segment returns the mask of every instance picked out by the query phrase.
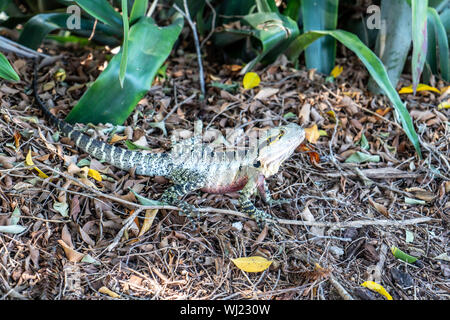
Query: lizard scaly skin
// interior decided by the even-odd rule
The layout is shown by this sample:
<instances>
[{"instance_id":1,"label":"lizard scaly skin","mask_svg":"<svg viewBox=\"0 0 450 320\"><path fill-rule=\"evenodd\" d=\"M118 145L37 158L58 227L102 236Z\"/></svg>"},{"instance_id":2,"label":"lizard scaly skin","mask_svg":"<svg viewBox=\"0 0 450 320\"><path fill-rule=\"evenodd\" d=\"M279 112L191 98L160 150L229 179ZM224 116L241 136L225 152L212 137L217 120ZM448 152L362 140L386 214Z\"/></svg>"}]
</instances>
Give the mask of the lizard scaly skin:
<instances>
[{"instance_id":1,"label":"lizard scaly skin","mask_svg":"<svg viewBox=\"0 0 450 320\"><path fill-rule=\"evenodd\" d=\"M129 170L135 167L135 174L147 176L163 176L168 178L174 183L161 195L160 202L180 207L181 213L190 217L197 210L193 206L182 200L183 196L193 191L198 190L211 193L219 193L240 192L239 203L241 211L257 221L261 228L271 215L255 207L250 199L256 191L260 193L264 201L270 204L276 203L271 199L269 191L265 183L265 178L277 173L281 164L289 157L303 140L305 135L304 130L299 126L293 123L268 130L255 146L243 151L221 152L215 152L208 146L201 143L201 139L197 134L188 141L184 141L174 145L173 152L153 153L144 153L140 151L131 151L110 145L102 141L93 138L75 129L72 125L61 120L54 116L39 97L37 87L37 65L33 82L35 97L38 105L50 122L75 143L77 147L100 161L109 163L123 170Z\"/></svg>"}]
</instances>

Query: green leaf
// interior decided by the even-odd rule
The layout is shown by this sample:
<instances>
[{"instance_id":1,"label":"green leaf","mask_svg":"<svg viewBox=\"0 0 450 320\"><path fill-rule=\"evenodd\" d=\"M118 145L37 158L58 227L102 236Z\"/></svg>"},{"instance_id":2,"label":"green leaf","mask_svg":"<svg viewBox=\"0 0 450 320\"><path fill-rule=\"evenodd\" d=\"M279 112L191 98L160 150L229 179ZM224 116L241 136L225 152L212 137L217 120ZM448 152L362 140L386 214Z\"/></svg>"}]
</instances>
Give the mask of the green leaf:
<instances>
[{"instance_id":1,"label":"green leaf","mask_svg":"<svg viewBox=\"0 0 450 320\"><path fill-rule=\"evenodd\" d=\"M301 1L301 9L303 21L304 33L313 30L336 30L338 13L338 0L316 0L314 1ZM335 65L336 49L336 40L331 37L326 37L317 41L307 48L305 54L307 69L317 69L318 72L328 75Z\"/></svg>"},{"instance_id":2,"label":"green leaf","mask_svg":"<svg viewBox=\"0 0 450 320\"><path fill-rule=\"evenodd\" d=\"M75 2L94 18L99 20L117 30L122 30L122 18L120 14L111 6L107 0L76 0Z\"/></svg>"},{"instance_id":3,"label":"green leaf","mask_svg":"<svg viewBox=\"0 0 450 320\"><path fill-rule=\"evenodd\" d=\"M0 233L4 233L17 234L21 233L26 230L26 227L19 225L9 225L7 226L0 226Z\"/></svg>"},{"instance_id":4,"label":"green leaf","mask_svg":"<svg viewBox=\"0 0 450 320\"><path fill-rule=\"evenodd\" d=\"M370 146L367 139L363 133L359 142L360 145L362 149L367 150L371 149L370 148Z\"/></svg>"},{"instance_id":5,"label":"green leaf","mask_svg":"<svg viewBox=\"0 0 450 320\"><path fill-rule=\"evenodd\" d=\"M19 77L6 58L1 52L0 55L0 78L3 78L10 81L19 81L20 79Z\"/></svg>"},{"instance_id":6,"label":"green leaf","mask_svg":"<svg viewBox=\"0 0 450 320\"><path fill-rule=\"evenodd\" d=\"M125 144L130 151L139 150L137 149L146 150L153 150L150 148L137 145L131 141L126 139Z\"/></svg>"},{"instance_id":7,"label":"green leaf","mask_svg":"<svg viewBox=\"0 0 450 320\"><path fill-rule=\"evenodd\" d=\"M143 17L130 28L129 36L128 61L123 87L120 86L118 74L122 55L122 51L112 58L107 67L82 97L65 120L72 123L91 123L95 124L102 123L123 124L137 104L148 91L157 72L168 56L181 31L184 21L178 14L175 22L167 27L158 27L151 18Z\"/></svg>"},{"instance_id":8,"label":"green leaf","mask_svg":"<svg viewBox=\"0 0 450 320\"><path fill-rule=\"evenodd\" d=\"M430 23L430 28L435 32L434 39L437 39L437 43L439 48L439 60L440 70L442 77L445 81L450 81L449 58L449 46L447 34L444 26L437 12L434 8L428 8L428 20ZM437 55L436 49L436 45L433 49L434 55L435 59ZM436 44L436 40L434 40L434 44ZM428 48L430 49L430 45Z\"/></svg>"},{"instance_id":9,"label":"green leaf","mask_svg":"<svg viewBox=\"0 0 450 320\"><path fill-rule=\"evenodd\" d=\"M417 261L418 260L417 258L407 254L398 248L394 246L392 246L391 249L392 254L397 258L408 263L412 263L411 264Z\"/></svg>"},{"instance_id":10,"label":"green leaf","mask_svg":"<svg viewBox=\"0 0 450 320\"><path fill-rule=\"evenodd\" d=\"M382 29L378 32L378 36L375 51L382 61L386 69L392 85L395 89L399 80L409 54L412 41L411 27L412 21L411 9L405 0L383 0L381 4L381 20L386 22L381 25ZM377 94L383 93L377 85L373 79L370 79L368 86L369 90Z\"/></svg>"},{"instance_id":11,"label":"green leaf","mask_svg":"<svg viewBox=\"0 0 450 320\"><path fill-rule=\"evenodd\" d=\"M426 60L427 52L427 14L428 0L411 0L412 14L412 27L413 47L412 64L413 86L414 93L416 92L416 88L420 81L420 77Z\"/></svg>"},{"instance_id":12,"label":"green leaf","mask_svg":"<svg viewBox=\"0 0 450 320\"><path fill-rule=\"evenodd\" d=\"M343 44L349 49L353 51L364 64L372 77L390 100L398 114L404 130L409 139L413 145L420 158L422 157L419 140L411 118L407 109L401 100L400 97L390 81L385 68L380 59L368 48L360 41L358 37L348 32L341 30L336 30L332 31L312 31L301 35L293 42L288 50L290 57L298 56L310 43L314 41L322 35L331 35Z\"/></svg>"},{"instance_id":13,"label":"green leaf","mask_svg":"<svg viewBox=\"0 0 450 320\"><path fill-rule=\"evenodd\" d=\"M122 53L119 72L119 80L121 88L123 89L123 84L127 67L128 51L128 42L129 32L128 15L127 0L122 0L122 9L123 27L123 31L124 37L123 35Z\"/></svg>"},{"instance_id":14,"label":"green leaf","mask_svg":"<svg viewBox=\"0 0 450 320\"><path fill-rule=\"evenodd\" d=\"M53 205L53 209L60 213L63 217L68 217L68 211L69 207L67 203L65 202L59 202L55 201Z\"/></svg>"},{"instance_id":15,"label":"green leaf","mask_svg":"<svg viewBox=\"0 0 450 320\"><path fill-rule=\"evenodd\" d=\"M256 4L258 11L258 12L262 13L266 12L267 13L273 12L278 13L278 8L277 8L275 3L274 0L255 0Z\"/></svg>"},{"instance_id":16,"label":"green leaf","mask_svg":"<svg viewBox=\"0 0 450 320\"><path fill-rule=\"evenodd\" d=\"M214 81L215 82L211 82L210 85L211 87L215 87L232 93L236 91L239 87L239 83L235 82L231 83L233 84L222 83Z\"/></svg>"},{"instance_id":17,"label":"green leaf","mask_svg":"<svg viewBox=\"0 0 450 320\"><path fill-rule=\"evenodd\" d=\"M414 233L408 230L405 230L405 242L408 243L412 243L414 240Z\"/></svg>"},{"instance_id":18,"label":"green leaf","mask_svg":"<svg viewBox=\"0 0 450 320\"><path fill-rule=\"evenodd\" d=\"M408 204L417 205L415 204L424 205L426 204L426 201L417 199L409 198L410 197L405 197L405 203Z\"/></svg>"},{"instance_id":19,"label":"green leaf","mask_svg":"<svg viewBox=\"0 0 450 320\"><path fill-rule=\"evenodd\" d=\"M10 218L10 225L17 225L20 219L21 213L19 206L16 206L16 207L13 212Z\"/></svg>"},{"instance_id":20,"label":"green leaf","mask_svg":"<svg viewBox=\"0 0 450 320\"><path fill-rule=\"evenodd\" d=\"M301 1L299 0L288 0L286 8L283 12L283 15L285 15L291 18L292 20L297 21L299 20L299 17L301 13Z\"/></svg>"},{"instance_id":21,"label":"green leaf","mask_svg":"<svg viewBox=\"0 0 450 320\"><path fill-rule=\"evenodd\" d=\"M129 189L136 197L140 203L141 204L147 206L158 206L165 205L164 203L159 201L146 198L142 196L141 196L132 189L130 187Z\"/></svg>"},{"instance_id":22,"label":"green leaf","mask_svg":"<svg viewBox=\"0 0 450 320\"><path fill-rule=\"evenodd\" d=\"M55 30L62 29L67 29L67 21L70 15L65 13L48 13L44 14L39 14L34 16L25 24L18 41L21 44L33 49L37 49L40 45L47 34ZM119 43L116 36L121 34L121 32L114 29L109 26L102 23L97 23L96 30L93 39L102 43L116 46ZM73 33L87 38L90 36L94 27L94 21L83 18L80 19L80 29L70 31Z\"/></svg>"},{"instance_id":23,"label":"green leaf","mask_svg":"<svg viewBox=\"0 0 450 320\"><path fill-rule=\"evenodd\" d=\"M264 59L268 61L273 61L280 53L284 52L291 43L299 34L297 23L291 19L278 13L271 12L269 13L259 13L247 15L242 18L243 23L248 24L251 28L251 30L226 30L226 35L235 33L239 37L251 36L260 41L260 46L258 49L258 55L241 70L240 74L244 74L251 70L256 64Z\"/></svg>"},{"instance_id":24,"label":"green leaf","mask_svg":"<svg viewBox=\"0 0 450 320\"><path fill-rule=\"evenodd\" d=\"M357 163L372 162L376 162L374 163L380 162L380 156L376 155L372 155L364 153L358 151L354 153L345 160L345 163Z\"/></svg>"},{"instance_id":25,"label":"green leaf","mask_svg":"<svg viewBox=\"0 0 450 320\"><path fill-rule=\"evenodd\" d=\"M135 1L132 8L130 16L130 24L132 24L136 22L140 18L145 16L147 11L148 5L149 0L135 0Z\"/></svg>"}]
</instances>

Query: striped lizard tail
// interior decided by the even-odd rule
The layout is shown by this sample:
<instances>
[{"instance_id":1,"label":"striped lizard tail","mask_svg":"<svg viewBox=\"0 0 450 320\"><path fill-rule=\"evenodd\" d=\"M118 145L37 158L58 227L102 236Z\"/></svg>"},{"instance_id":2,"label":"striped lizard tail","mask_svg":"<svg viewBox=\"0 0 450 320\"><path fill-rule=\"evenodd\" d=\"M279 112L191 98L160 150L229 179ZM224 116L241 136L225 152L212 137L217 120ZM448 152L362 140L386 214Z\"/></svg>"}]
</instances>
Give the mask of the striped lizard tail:
<instances>
[{"instance_id":1,"label":"striped lizard tail","mask_svg":"<svg viewBox=\"0 0 450 320\"><path fill-rule=\"evenodd\" d=\"M110 145L104 142L93 138L75 129L71 124L59 119L54 115L50 111L38 95L38 62L36 59L34 69L33 90L36 101L39 107L52 125L58 128L63 134L74 142L77 147L100 161L104 161L124 170L129 170L136 167L135 173L139 175L153 176L156 175L166 176L169 172L172 166L170 159L167 153L147 154L137 151L131 151Z\"/></svg>"}]
</instances>

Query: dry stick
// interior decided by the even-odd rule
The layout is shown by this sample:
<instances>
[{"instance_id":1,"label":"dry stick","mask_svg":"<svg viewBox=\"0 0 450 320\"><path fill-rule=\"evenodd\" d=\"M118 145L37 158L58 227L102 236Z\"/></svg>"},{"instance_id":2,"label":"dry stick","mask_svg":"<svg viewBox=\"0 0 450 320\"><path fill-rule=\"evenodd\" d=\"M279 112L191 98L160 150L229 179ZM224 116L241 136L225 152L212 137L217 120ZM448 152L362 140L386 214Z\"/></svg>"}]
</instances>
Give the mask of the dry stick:
<instances>
[{"instance_id":1,"label":"dry stick","mask_svg":"<svg viewBox=\"0 0 450 320\"><path fill-rule=\"evenodd\" d=\"M195 24L191 19L188 6L186 0L183 1L185 12L183 12L175 3L173 6L178 12L184 16L191 28L193 33L194 38L194 42L196 49L197 56L199 68L199 78L202 96L205 97L206 93L205 92L205 87L204 76L202 60L201 53L200 45L197 33Z\"/></svg>"},{"instance_id":2,"label":"dry stick","mask_svg":"<svg viewBox=\"0 0 450 320\"><path fill-rule=\"evenodd\" d=\"M154 0L151 5L146 15L147 17L151 17L155 9L158 2L158 0Z\"/></svg>"},{"instance_id":3,"label":"dry stick","mask_svg":"<svg viewBox=\"0 0 450 320\"><path fill-rule=\"evenodd\" d=\"M355 300L336 279L333 275L330 275L330 277L328 279L333 286L338 292L341 297L345 300Z\"/></svg>"},{"instance_id":4,"label":"dry stick","mask_svg":"<svg viewBox=\"0 0 450 320\"><path fill-rule=\"evenodd\" d=\"M205 37L200 46L202 49L204 45L214 33L215 31L215 30L216 12L214 8L210 3L208 0L205 0L205 2L212 12L213 17L212 15L211 29L210 33Z\"/></svg>"},{"instance_id":5,"label":"dry stick","mask_svg":"<svg viewBox=\"0 0 450 320\"><path fill-rule=\"evenodd\" d=\"M141 208L139 208L135 210L132 215L131 215L122 223L124 224L122 228L120 229L114 238L113 242L107 247L107 251L111 251L114 247L116 247L122 237L123 234L134 221L134 220L139 214L143 209Z\"/></svg>"},{"instance_id":6,"label":"dry stick","mask_svg":"<svg viewBox=\"0 0 450 320\"><path fill-rule=\"evenodd\" d=\"M361 220L345 222L326 222L306 221L302 221L282 219L267 219L268 222L273 223L277 223L291 225L327 227L335 229L353 227L360 227L368 225L393 226L397 226L397 227L414 224L425 223L434 221L438 221L440 220L428 217L422 217L420 218L416 218L398 221L396 220ZM84 188L101 197L108 199L143 210L150 209L156 209L181 210L180 208L168 205L154 205L152 206L142 205L118 198L101 192L84 184L77 179L67 174L61 172L49 166L43 164L33 159L33 161L47 170L57 173L65 178L73 181ZM240 212L232 210L211 208L210 206L205 208L198 208L198 212L210 212L233 215L244 218L248 218L248 216Z\"/></svg>"},{"instance_id":7,"label":"dry stick","mask_svg":"<svg viewBox=\"0 0 450 320\"><path fill-rule=\"evenodd\" d=\"M91 41L95 34L96 28L98 21L99 20L95 19L92 31L90 37L89 36L88 40Z\"/></svg>"}]
</instances>

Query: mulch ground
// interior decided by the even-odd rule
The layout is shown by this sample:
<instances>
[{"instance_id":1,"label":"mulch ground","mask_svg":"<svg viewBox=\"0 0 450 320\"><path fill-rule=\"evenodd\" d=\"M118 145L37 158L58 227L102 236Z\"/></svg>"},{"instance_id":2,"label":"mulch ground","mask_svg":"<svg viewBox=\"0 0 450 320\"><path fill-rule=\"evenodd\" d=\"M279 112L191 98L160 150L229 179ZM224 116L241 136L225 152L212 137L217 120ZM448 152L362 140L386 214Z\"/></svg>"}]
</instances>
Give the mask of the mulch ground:
<instances>
[{"instance_id":1,"label":"mulch ground","mask_svg":"<svg viewBox=\"0 0 450 320\"><path fill-rule=\"evenodd\" d=\"M296 70L283 58L268 66L255 69L262 81L259 87L244 91L238 66L218 64L204 59L208 97L199 101L198 68L195 55L178 50L169 58L166 78L159 77L124 125L116 130L107 125L88 125L81 128L103 140L126 148L125 139L157 151L169 150L172 133L184 138L190 137L195 119L203 120L206 139L210 142L223 135L231 140L240 134L289 122L295 122L307 128L317 125L322 135L315 143L305 142L269 181L274 198L290 199L291 203L269 208L257 197L255 204L283 220L281 226L287 240L281 242L265 229L259 230L254 221L214 209L237 211L237 194L217 195L195 192L187 197L187 202L213 210L199 218L197 230L174 210L143 210L129 228L123 229L124 221L140 207L126 202L139 203L130 188L146 198L157 199L169 184L165 178L137 176L93 159L76 149L71 141L58 135L34 105L31 88L32 62L9 54L22 81L15 84L0 80L1 115L0 120L0 226L16 224L27 228L22 234L0 233L0 297L10 299L222 299L375 299L386 298L360 285L366 281L376 281L395 299L448 299L450 295L449 233L450 193L450 142L449 111L436 107L449 96L448 88L444 93L422 92L415 95L402 95L412 116L422 143L423 160L419 159L401 128L389 101L384 96L373 96L367 90L368 75L362 64L348 52L338 62L345 70L333 83L312 71ZM107 52L99 49L50 47L47 53L64 55L40 71L41 96L61 120L66 115L105 66ZM238 269L230 259L260 255L274 262L266 271L248 274ZM392 255L393 246L419 259L408 264ZM371 156L372 162L350 163L345 161L356 152ZM25 163L30 149L34 164L50 178L40 179L37 171ZM102 175L102 181L94 180L83 167L94 169ZM237 84L235 91L218 88L213 83ZM164 120L168 136L151 123ZM59 69L64 69L67 78L62 82L57 80ZM410 85L410 78L405 75L398 87ZM435 87L442 89L449 85L436 79Z\"/></svg>"}]
</instances>

